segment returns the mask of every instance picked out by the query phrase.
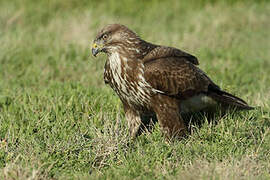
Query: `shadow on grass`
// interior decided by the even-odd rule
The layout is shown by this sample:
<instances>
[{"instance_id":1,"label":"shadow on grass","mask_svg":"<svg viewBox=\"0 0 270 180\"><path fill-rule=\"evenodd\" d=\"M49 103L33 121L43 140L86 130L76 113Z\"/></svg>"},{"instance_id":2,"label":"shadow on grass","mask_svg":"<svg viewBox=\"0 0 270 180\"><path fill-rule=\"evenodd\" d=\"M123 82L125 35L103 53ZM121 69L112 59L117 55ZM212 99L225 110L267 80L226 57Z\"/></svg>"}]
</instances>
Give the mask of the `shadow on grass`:
<instances>
[{"instance_id":1,"label":"shadow on grass","mask_svg":"<svg viewBox=\"0 0 270 180\"><path fill-rule=\"evenodd\" d=\"M213 109L209 109L197 112L181 114L185 124L188 129L188 134L191 134L192 130L192 127L196 127L200 129L203 125L203 124L207 122L209 124L216 126L219 122L221 120L228 115L232 116L236 115L241 111L247 111L245 110L238 109L234 107L225 107L219 106ZM143 123L142 124L137 135L138 136L145 132L152 132L156 123L158 122L158 120L155 114L149 114L141 116L141 118Z\"/></svg>"}]
</instances>

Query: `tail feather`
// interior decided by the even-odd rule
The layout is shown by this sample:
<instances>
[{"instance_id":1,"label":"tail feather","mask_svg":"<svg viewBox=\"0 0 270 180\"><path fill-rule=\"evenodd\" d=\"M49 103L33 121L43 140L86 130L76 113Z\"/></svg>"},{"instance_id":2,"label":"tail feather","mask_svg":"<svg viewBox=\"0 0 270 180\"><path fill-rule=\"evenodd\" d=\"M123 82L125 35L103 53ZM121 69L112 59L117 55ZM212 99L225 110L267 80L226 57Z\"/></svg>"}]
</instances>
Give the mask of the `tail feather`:
<instances>
[{"instance_id":1,"label":"tail feather","mask_svg":"<svg viewBox=\"0 0 270 180\"><path fill-rule=\"evenodd\" d=\"M254 109L254 107L249 106L245 101L240 98L235 96L231 94L221 90L218 88L211 88L209 89L209 93L208 95L217 101L225 105L233 106L239 108L239 109L248 110Z\"/></svg>"}]
</instances>

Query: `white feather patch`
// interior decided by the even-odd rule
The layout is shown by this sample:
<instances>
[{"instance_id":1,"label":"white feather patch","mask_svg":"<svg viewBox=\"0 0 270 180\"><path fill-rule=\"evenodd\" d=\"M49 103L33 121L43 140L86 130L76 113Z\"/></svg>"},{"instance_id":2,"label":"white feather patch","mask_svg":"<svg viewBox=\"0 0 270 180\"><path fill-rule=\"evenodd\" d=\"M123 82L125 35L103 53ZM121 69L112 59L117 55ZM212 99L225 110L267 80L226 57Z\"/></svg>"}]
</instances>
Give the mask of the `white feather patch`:
<instances>
[{"instance_id":1,"label":"white feather patch","mask_svg":"<svg viewBox=\"0 0 270 180\"><path fill-rule=\"evenodd\" d=\"M182 113L196 112L204 109L208 107L214 106L218 103L210 97L206 95L202 94L198 94L200 95L194 96L186 100L181 102L180 107Z\"/></svg>"}]
</instances>

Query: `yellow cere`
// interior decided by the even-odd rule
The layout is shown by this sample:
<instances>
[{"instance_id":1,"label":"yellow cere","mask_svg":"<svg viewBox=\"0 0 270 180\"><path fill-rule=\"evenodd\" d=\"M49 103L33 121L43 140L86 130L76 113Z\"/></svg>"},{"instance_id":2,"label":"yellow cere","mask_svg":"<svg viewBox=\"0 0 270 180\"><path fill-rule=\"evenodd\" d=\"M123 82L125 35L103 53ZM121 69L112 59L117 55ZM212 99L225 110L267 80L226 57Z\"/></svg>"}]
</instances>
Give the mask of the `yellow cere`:
<instances>
[{"instance_id":1,"label":"yellow cere","mask_svg":"<svg viewBox=\"0 0 270 180\"><path fill-rule=\"evenodd\" d=\"M96 43L93 43L92 48L97 48L98 47Z\"/></svg>"}]
</instances>

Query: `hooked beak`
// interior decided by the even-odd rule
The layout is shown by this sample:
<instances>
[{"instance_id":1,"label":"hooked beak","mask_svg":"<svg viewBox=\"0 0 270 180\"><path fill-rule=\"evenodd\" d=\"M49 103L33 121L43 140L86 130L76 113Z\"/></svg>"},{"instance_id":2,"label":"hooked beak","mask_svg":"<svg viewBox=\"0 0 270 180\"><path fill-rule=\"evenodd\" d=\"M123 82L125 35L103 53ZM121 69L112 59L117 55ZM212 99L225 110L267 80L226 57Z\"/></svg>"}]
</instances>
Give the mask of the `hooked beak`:
<instances>
[{"instance_id":1,"label":"hooked beak","mask_svg":"<svg viewBox=\"0 0 270 180\"><path fill-rule=\"evenodd\" d=\"M98 53L102 50L102 46L97 44L97 43L94 42L92 46L92 53L94 57L96 57Z\"/></svg>"}]
</instances>

